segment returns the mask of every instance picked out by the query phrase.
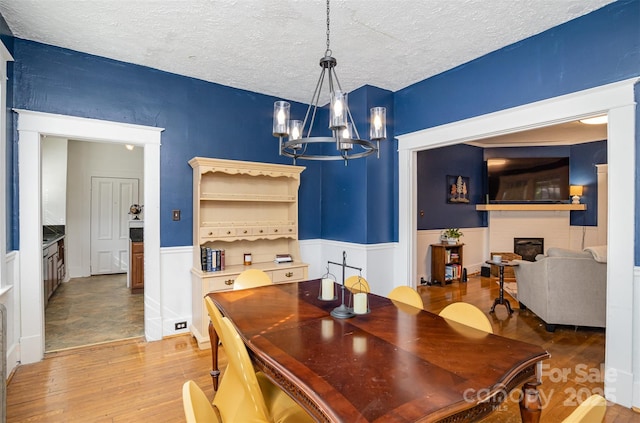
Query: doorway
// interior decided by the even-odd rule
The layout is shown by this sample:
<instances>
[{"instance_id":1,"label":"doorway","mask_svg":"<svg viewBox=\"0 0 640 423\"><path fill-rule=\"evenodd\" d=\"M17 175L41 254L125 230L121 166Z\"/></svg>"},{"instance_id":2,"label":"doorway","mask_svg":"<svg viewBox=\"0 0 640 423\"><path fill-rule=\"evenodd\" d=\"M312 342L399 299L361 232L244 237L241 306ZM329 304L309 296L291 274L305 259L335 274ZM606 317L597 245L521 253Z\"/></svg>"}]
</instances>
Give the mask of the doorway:
<instances>
[{"instance_id":1,"label":"doorway","mask_svg":"<svg viewBox=\"0 0 640 423\"><path fill-rule=\"evenodd\" d=\"M42 231L40 187L40 139L43 134L95 142L113 143L123 145L130 144L144 148L144 175L145 235L145 280L149 281L145 289L145 338L149 341L162 339L160 256L160 221L159 217L160 143L162 128L158 128L23 110L15 110L18 114L19 188L20 230L20 307L24 312L20 314L21 360L23 364L40 361L44 355L44 329L42 277Z\"/></svg>"},{"instance_id":2,"label":"doorway","mask_svg":"<svg viewBox=\"0 0 640 423\"><path fill-rule=\"evenodd\" d=\"M497 135L502 135L608 113L609 119L607 151L610 168L608 174L608 255L607 278L607 327L616 329L606 331L606 369L618 373L616 380L605 380L605 392L616 392L615 402L628 407L632 405L633 381L633 370L639 359L629 360L630 353L634 348L632 341L640 323L634 315L634 298L626 293L633 291L634 275L634 232L627 229L635 226L635 209L629 205L634 201L634 190L628 191L628 181L635 181L635 139L636 111L634 89L637 79L631 79L603 86L445 125L397 137L399 141L399 227L398 276L404 280L416 280L416 173L417 151L465 142Z\"/></svg>"},{"instance_id":3,"label":"doorway","mask_svg":"<svg viewBox=\"0 0 640 423\"><path fill-rule=\"evenodd\" d=\"M69 140L48 136L42 138L42 216L59 223L64 235L66 275L65 282L57 286L45 306L45 352L144 335L144 295L132 294L128 286L130 205L140 203L139 186L143 186L143 150L139 148L127 148L118 144ZM57 201L47 200L54 191ZM53 178L57 174L67 175L67 178ZM63 146L55 151L50 144Z\"/></svg>"}]
</instances>

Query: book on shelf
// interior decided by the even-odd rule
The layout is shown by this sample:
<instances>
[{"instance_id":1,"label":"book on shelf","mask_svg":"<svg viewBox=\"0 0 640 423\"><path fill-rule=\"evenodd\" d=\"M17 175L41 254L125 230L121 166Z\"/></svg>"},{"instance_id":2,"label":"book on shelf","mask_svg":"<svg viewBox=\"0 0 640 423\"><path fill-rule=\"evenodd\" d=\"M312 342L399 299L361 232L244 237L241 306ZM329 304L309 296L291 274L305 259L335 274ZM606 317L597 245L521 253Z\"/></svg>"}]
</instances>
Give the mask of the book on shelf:
<instances>
[{"instance_id":1,"label":"book on shelf","mask_svg":"<svg viewBox=\"0 0 640 423\"><path fill-rule=\"evenodd\" d=\"M274 261L276 263L283 263L292 262L293 260L290 254L276 254Z\"/></svg>"},{"instance_id":2,"label":"book on shelf","mask_svg":"<svg viewBox=\"0 0 640 423\"><path fill-rule=\"evenodd\" d=\"M215 249L208 247L201 246L201 270L207 272L211 272L220 271L225 269L225 250Z\"/></svg>"},{"instance_id":3,"label":"book on shelf","mask_svg":"<svg viewBox=\"0 0 640 423\"><path fill-rule=\"evenodd\" d=\"M445 280L449 280L460 279L462 274L462 266L459 264L453 264L445 266Z\"/></svg>"}]
</instances>

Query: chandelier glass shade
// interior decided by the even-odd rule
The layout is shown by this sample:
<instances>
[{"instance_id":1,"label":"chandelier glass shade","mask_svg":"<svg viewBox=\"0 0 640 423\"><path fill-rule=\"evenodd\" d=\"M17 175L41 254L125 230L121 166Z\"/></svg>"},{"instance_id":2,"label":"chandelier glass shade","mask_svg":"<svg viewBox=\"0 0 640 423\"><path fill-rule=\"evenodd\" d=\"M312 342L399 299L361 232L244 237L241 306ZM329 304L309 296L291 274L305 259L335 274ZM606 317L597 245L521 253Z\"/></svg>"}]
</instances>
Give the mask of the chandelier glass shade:
<instances>
[{"instance_id":1,"label":"chandelier glass shade","mask_svg":"<svg viewBox=\"0 0 640 423\"><path fill-rule=\"evenodd\" d=\"M375 153L379 156L379 141L386 139L386 107L374 107L370 109L370 121L369 140L362 139L353 120L348 104L348 94L342 90L335 69L337 62L329 47L329 30L330 26L329 13L329 0L327 0L327 48L324 56L320 60L321 73L312 97L303 120L291 119L291 104L283 100L274 102L273 119L273 136L279 138L279 151L281 155L293 158L295 165L296 159L319 160L344 160L346 166L348 160L365 157ZM325 136L317 136L318 128L314 130L320 98L326 81L330 100L328 129ZM334 144L335 148L307 148L312 144L324 144L322 143Z\"/></svg>"}]
</instances>

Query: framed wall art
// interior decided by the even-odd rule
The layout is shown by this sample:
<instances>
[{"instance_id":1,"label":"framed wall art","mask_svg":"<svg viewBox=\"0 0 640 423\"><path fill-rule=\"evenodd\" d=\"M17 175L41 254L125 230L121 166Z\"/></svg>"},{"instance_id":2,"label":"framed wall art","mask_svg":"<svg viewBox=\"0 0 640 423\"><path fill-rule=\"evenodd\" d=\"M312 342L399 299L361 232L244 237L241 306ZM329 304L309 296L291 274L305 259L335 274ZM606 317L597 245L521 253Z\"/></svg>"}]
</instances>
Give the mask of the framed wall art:
<instances>
[{"instance_id":1,"label":"framed wall art","mask_svg":"<svg viewBox=\"0 0 640 423\"><path fill-rule=\"evenodd\" d=\"M469 177L465 176L458 176L446 175L447 187L447 203L458 204L470 204L470 192Z\"/></svg>"}]
</instances>

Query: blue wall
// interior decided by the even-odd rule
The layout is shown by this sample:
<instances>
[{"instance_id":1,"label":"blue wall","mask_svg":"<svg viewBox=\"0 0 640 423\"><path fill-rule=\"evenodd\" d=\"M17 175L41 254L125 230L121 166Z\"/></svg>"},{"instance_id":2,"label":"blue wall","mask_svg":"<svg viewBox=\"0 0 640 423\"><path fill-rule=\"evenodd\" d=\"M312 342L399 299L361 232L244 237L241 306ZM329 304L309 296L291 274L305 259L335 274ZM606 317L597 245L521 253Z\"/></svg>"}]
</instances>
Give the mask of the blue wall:
<instances>
[{"instance_id":1,"label":"blue wall","mask_svg":"<svg viewBox=\"0 0 640 423\"><path fill-rule=\"evenodd\" d=\"M570 149L570 185L583 185L583 195L579 201L587 206L587 211L572 211L570 214L570 224L577 226L598 226L597 213L599 205L597 199L598 195L597 176L597 169L594 165L607 163L607 141L594 142L574 145ZM607 207L607 204L603 204L602 207ZM605 226L608 222L602 222Z\"/></svg>"},{"instance_id":2,"label":"blue wall","mask_svg":"<svg viewBox=\"0 0 640 423\"><path fill-rule=\"evenodd\" d=\"M163 247L188 245L192 244L192 175L188 160L196 156L291 164L292 160L278 154L277 139L271 136L273 97L232 88L147 68L24 40L16 39L15 107L39 111L160 127L164 128L160 153L160 187L161 243ZM299 239L325 238L350 242L371 243L397 241L397 156L393 135L393 93L373 87L366 86L350 93L349 104L361 137L368 137L369 107L387 106L389 140L382 142L380 161L374 155L366 159L352 161L346 168L342 162L299 161L298 165L306 166L301 179L299 214ZM16 192L12 225L14 236L13 248L18 249L19 229ZM306 105L292 103L292 116L302 118L306 111ZM327 110L319 110L316 128L327 120ZM171 220L171 210L182 209L182 221ZM13 176L17 181L17 165Z\"/></svg>"},{"instance_id":3,"label":"blue wall","mask_svg":"<svg viewBox=\"0 0 640 423\"><path fill-rule=\"evenodd\" d=\"M397 172L397 161L396 144L392 138L393 130L393 93L368 85L349 94L349 104L361 138L368 138L369 134L368 116L370 107L378 106L387 107L387 127L388 139L380 142L380 160L373 155L363 159L350 161L346 167L343 162L323 162L322 211L322 238L327 239L366 244L397 241L397 181L394 177Z\"/></svg>"},{"instance_id":4,"label":"blue wall","mask_svg":"<svg viewBox=\"0 0 640 423\"><path fill-rule=\"evenodd\" d=\"M568 146L537 147L480 148L466 145L458 145L422 151L417 154L417 177L418 195L417 225L419 230L429 230L453 227L478 227L487 226L486 212L475 212L475 205L486 203L485 196L487 189L484 162L490 158L543 157L570 157L570 185L582 185L586 188L580 202L587 205L587 211L572 211L570 217L571 225L582 226L597 226L597 176L595 164L607 164L606 140ZM470 176L471 204L447 204L446 200L448 191L445 181L447 175Z\"/></svg>"},{"instance_id":5,"label":"blue wall","mask_svg":"<svg viewBox=\"0 0 640 423\"><path fill-rule=\"evenodd\" d=\"M483 148L459 144L452 146L428 150L419 152L417 156L417 223L418 230L442 229L452 227L462 228L486 226L486 213L475 211L475 205L483 202ZM469 204L463 204L447 203L449 188L447 184L447 176L462 176L469 177Z\"/></svg>"},{"instance_id":6,"label":"blue wall","mask_svg":"<svg viewBox=\"0 0 640 423\"><path fill-rule=\"evenodd\" d=\"M640 75L640 0L623 0L608 5L603 8L491 53L438 75L414 84L396 93L396 135L403 134L578 91Z\"/></svg>"},{"instance_id":7,"label":"blue wall","mask_svg":"<svg viewBox=\"0 0 640 423\"><path fill-rule=\"evenodd\" d=\"M346 169L339 163L303 162L308 169L303 173L300 194L300 239L321 238L367 243L397 241L397 146L393 136L569 93L640 75L640 0L621 0L596 11L391 94L371 87L364 87L351 94L350 106L361 121L370 105L384 103L391 110L389 140L382 143L382 158L353 161ZM161 155L161 246L191 245L191 173L187 161L195 155L279 163L292 163L277 154L276 141L271 135L272 97L27 41L16 39L14 47L14 107L40 111L163 127ZM17 151L12 150L12 210L13 248L18 248L17 219ZM171 209L182 209L184 218L179 222L171 221ZM303 114L306 106L294 103L293 114ZM640 264L640 252L636 251L636 262Z\"/></svg>"},{"instance_id":8,"label":"blue wall","mask_svg":"<svg viewBox=\"0 0 640 423\"><path fill-rule=\"evenodd\" d=\"M6 95L7 101L6 120L5 125L7 145L6 146L6 161L3 163L6 181L8 180L6 194L6 212L5 216L6 220L6 245L7 251L11 251L13 243L13 233L11 226L13 210L13 186L12 182L13 166L13 156L14 152L11 140L13 139L13 117L11 111L13 104L13 85L8 81ZM0 13L0 40L13 56L13 47L14 39L11 30ZM7 77L10 82L13 78L13 62L7 63Z\"/></svg>"},{"instance_id":9,"label":"blue wall","mask_svg":"<svg viewBox=\"0 0 640 423\"><path fill-rule=\"evenodd\" d=\"M397 92L395 98L396 134L404 134L492 112L570 93L630 78L640 76L640 0L622 0L610 4L601 9L514 44L438 75L415 84ZM640 248L635 248L636 265L640 265ZM636 134L636 151L640 150L640 129ZM636 198L640 197L639 174L636 180ZM636 214L636 228L640 226L640 215ZM640 236L636 230L636 245L640 245ZM636 121L640 122L640 112L636 111ZM636 97L640 96L636 86Z\"/></svg>"},{"instance_id":10,"label":"blue wall","mask_svg":"<svg viewBox=\"0 0 640 423\"><path fill-rule=\"evenodd\" d=\"M156 70L15 38L14 53L15 61L15 107L24 109L160 127L164 128L160 153L160 191L161 243L162 247L192 245L192 175L188 160L196 156L291 164L291 160L278 155L277 141L271 134L273 97L223 86ZM316 163L306 163L302 177L300 193L300 238L316 238L320 236L319 218L321 167ZM15 193L12 228L14 232L13 248L18 249L19 238L18 234L17 193ZM171 221L171 212L174 208L182 210L182 221ZM307 110L304 105L293 103L293 113L302 114ZM13 174L17 181L17 164Z\"/></svg>"}]
</instances>

